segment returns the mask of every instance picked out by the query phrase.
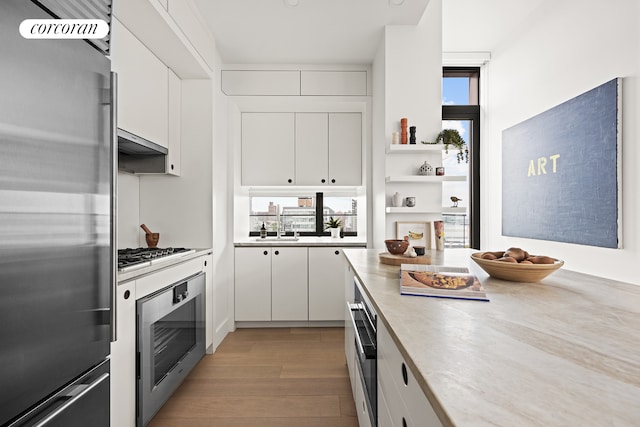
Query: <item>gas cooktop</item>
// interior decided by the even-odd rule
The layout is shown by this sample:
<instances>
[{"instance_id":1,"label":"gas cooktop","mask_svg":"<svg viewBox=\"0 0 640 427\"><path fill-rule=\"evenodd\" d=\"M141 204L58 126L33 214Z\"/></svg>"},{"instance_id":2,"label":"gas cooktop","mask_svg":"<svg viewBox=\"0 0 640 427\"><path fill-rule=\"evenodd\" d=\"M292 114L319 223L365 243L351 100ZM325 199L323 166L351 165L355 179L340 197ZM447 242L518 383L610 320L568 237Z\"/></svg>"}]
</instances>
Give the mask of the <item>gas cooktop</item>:
<instances>
[{"instance_id":1,"label":"gas cooktop","mask_svg":"<svg viewBox=\"0 0 640 427\"><path fill-rule=\"evenodd\" d=\"M128 248L126 249L118 249L118 271L127 271L148 266L167 261L195 252L195 249L175 248Z\"/></svg>"}]
</instances>

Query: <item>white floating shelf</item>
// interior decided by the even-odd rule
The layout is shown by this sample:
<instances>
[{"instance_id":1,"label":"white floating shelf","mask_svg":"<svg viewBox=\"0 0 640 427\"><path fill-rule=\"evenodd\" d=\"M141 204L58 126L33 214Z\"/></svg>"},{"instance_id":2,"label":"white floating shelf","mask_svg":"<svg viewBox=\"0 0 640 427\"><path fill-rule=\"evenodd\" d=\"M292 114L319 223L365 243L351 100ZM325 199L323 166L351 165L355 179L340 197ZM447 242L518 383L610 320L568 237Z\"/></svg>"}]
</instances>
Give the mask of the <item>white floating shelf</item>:
<instances>
[{"instance_id":1,"label":"white floating shelf","mask_svg":"<svg viewBox=\"0 0 640 427\"><path fill-rule=\"evenodd\" d=\"M437 183L447 181L466 181L468 177L462 176L430 176L412 175L407 176L387 176L385 179L387 183L394 183L392 182L401 183Z\"/></svg>"},{"instance_id":2,"label":"white floating shelf","mask_svg":"<svg viewBox=\"0 0 640 427\"><path fill-rule=\"evenodd\" d=\"M387 153L413 153L436 152L440 152L446 149L443 144L424 144L420 143L418 144L392 144L387 146Z\"/></svg>"},{"instance_id":3,"label":"white floating shelf","mask_svg":"<svg viewBox=\"0 0 640 427\"><path fill-rule=\"evenodd\" d=\"M411 214L409 213L418 214L440 214L443 212L437 211L429 211L417 209L413 207L386 207L386 213L404 213Z\"/></svg>"},{"instance_id":4,"label":"white floating shelf","mask_svg":"<svg viewBox=\"0 0 640 427\"><path fill-rule=\"evenodd\" d=\"M467 208L465 207L443 207L442 209L442 213L449 213L462 214L466 214L467 212Z\"/></svg>"}]
</instances>

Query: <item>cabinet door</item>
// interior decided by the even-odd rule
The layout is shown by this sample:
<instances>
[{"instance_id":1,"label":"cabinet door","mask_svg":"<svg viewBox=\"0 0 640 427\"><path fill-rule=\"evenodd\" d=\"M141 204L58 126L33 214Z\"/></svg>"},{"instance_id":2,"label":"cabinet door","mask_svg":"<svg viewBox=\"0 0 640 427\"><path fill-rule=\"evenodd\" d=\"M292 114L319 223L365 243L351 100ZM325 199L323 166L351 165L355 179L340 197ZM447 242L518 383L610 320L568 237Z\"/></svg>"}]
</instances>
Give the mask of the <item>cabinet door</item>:
<instances>
[{"instance_id":1,"label":"cabinet door","mask_svg":"<svg viewBox=\"0 0 640 427\"><path fill-rule=\"evenodd\" d=\"M328 113L295 113L295 155L296 175L295 180L297 185L321 185L327 183L329 149L328 148Z\"/></svg>"},{"instance_id":2,"label":"cabinet door","mask_svg":"<svg viewBox=\"0 0 640 427\"><path fill-rule=\"evenodd\" d=\"M180 176L181 172L181 80L173 71L169 69L169 89L168 98L169 102L168 121L168 154L166 158L166 172L171 175Z\"/></svg>"},{"instance_id":3,"label":"cabinet door","mask_svg":"<svg viewBox=\"0 0 640 427\"><path fill-rule=\"evenodd\" d=\"M116 317L116 326L117 340L111 344L111 350L110 425L115 427L120 426L135 426L136 422L136 332L135 328L136 322L136 295L135 290L136 282L134 281L117 286Z\"/></svg>"},{"instance_id":4,"label":"cabinet door","mask_svg":"<svg viewBox=\"0 0 640 427\"><path fill-rule=\"evenodd\" d=\"M334 248L309 247L309 320L344 320L345 299L344 278L345 259L341 248L332 247Z\"/></svg>"},{"instance_id":5,"label":"cabinet door","mask_svg":"<svg viewBox=\"0 0 640 427\"><path fill-rule=\"evenodd\" d=\"M131 33L117 19L112 18L112 42L111 49L112 69L118 73L118 127L147 139L164 147L168 147L168 68Z\"/></svg>"},{"instance_id":6,"label":"cabinet door","mask_svg":"<svg viewBox=\"0 0 640 427\"><path fill-rule=\"evenodd\" d=\"M355 405L358 421L359 427L372 427L367 404L363 382L359 371L356 369L355 380L355 388L354 399Z\"/></svg>"},{"instance_id":7,"label":"cabinet door","mask_svg":"<svg viewBox=\"0 0 640 427\"><path fill-rule=\"evenodd\" d=\"M271 321L271 248L235 248L235 321Z\"/></svg>"},{"instance_id":8,"label":"cabinet door","mask_svg":"<svg viewBox=\"0 0 640 427\"><path fill-rule=\"evenodd\" d=\"M362 181L362 122L361 113L329 113L329 184L338 185L361 185Z\"/></svg>"},{"instance_id":9,"label":"cabinet door","mask_svg":"<svg viewBox=\"0 0 640 427\"><path fill-rule=\"evenodd\" d=\"M215 306L213 264L213 255L207 255L202 258L203 266L203 270L205 273L205 304L206 309L205 318L205 348L208 349L213 346L213 341L216 327L215 323L215 312L214 310Z\"/></svg>"},{"instance_id":10,"label":"cabinet door","mask_svg":"<svg viewBox=\"0 0 640 427\"><path fill-rule=\"evenodd\" d=\"M291 321L308 320L308 307L307 248L283 247L281 248L272 248L271 316L271 320L278 321Z\"/></svg>"},{"instance_id":11,"label":"cabinet door","mask_svg":"<svg viewBox=\"0 0 640 427\"><path fill-rule=\"evenodd\" d=\"M355 329L351 319L350 310L347 304L354 302L354 275L351 266L345 261L344 275L343 288L345 300L345 305L344 309L345 317L345 350L346 360L351 382L352 393L355 397L355 372L357 369L355 357Z\"/></svg>"},{"instance_id":12,"label":"cabinet door","mask_svg":"<svg viewBox=\"0 0 640 427\"><path fill-rule=\"evenodd\" d=\"M241 113L241 185L290 185L295 183L294 132L294 113Z\"/></svg>"}]
</instances>

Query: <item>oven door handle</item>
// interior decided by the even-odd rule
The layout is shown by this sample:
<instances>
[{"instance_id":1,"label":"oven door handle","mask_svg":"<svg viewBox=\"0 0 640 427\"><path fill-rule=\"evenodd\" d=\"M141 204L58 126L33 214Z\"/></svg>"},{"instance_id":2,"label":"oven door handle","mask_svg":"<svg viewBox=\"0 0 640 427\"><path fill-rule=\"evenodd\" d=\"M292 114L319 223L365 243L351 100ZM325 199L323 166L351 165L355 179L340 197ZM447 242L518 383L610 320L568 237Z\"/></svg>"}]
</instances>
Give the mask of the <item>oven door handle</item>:
<instances>
[{"instance_id":1,"label":"oven door handle","mask_svg":"<svg viewBox=\"0 0 640 427\"><path fill-rule=\"evenodd\" d=\"M354 313L356 311L364 311L364 307L360 303L356 303L352 304L347 302L347 305L351 319L352 324L354 329L357 346L360 354L366 358L366 359L370 359L375 358L375 355L367 354L365 349L355 320Z\"/></svg>"}]
</instances>

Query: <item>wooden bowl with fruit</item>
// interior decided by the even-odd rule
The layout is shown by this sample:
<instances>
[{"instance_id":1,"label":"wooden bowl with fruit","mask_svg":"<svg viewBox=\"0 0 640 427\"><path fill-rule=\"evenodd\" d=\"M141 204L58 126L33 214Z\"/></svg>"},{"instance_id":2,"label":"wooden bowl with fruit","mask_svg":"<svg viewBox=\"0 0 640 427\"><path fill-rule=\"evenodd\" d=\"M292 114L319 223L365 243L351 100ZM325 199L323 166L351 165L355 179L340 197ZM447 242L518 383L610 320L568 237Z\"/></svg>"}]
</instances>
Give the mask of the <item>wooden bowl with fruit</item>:
<instances>
[{"instance_id":1,"label":"wooden bowl with fruit","mask_svg":"<svg viewBox=\"0 0 640 427\"><path fill-rule=\"evenodd\" d=\"M498 251L476 252L471 255L471 259L475 262L492 277L505 280L519 282L539 282L550 274L559 269L564 263L563 261L550 257L542 255L532 255L520 248L510 248L505 251Z\"/></svg>"}]
</instances>

